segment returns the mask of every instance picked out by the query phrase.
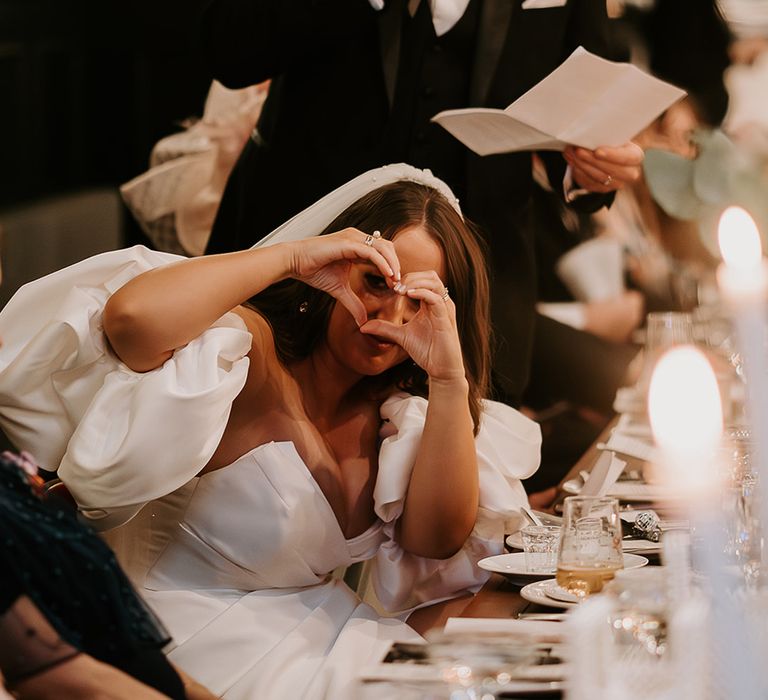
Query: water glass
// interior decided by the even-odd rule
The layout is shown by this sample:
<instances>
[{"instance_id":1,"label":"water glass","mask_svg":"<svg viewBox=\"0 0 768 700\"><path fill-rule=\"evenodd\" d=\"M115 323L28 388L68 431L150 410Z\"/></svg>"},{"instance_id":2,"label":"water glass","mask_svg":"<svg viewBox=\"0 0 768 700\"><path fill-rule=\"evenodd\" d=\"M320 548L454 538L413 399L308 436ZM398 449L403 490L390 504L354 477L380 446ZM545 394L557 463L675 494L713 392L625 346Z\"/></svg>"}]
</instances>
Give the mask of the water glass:
<instances>
[{"instance_id":1,"label":"water glass","mask_svg":"<svg viewBox=\"0 0 768 700\"><path fill-rule=\"evenodd\" d=\"M582 598L602 590L604 584L613 578L616 572L623 568L622 533L617 498L574 496L564 499L562 536L559 549L557 567L557 582L564 589Z\"/></svg>"},{"instance_id":2,"label":"water glass","mask_svg":"<svg viewBox=\"0 0 768 700\"><path fill-rule=\"evenodd\" d=\"M643 365L638 383L638 388L643 394L647 392L653 370L658 360L665 351L673 346L684 344L691 344L695 343L693 319L691 314L679 312L654 312L647 314L646 335L644 350Z\"/></svg>"},{"instance_id":3,"label":"water glass","mask_svg":"<svg viewBox=\"0 0 768 700\"><path fill-rule=\"evenodd\" d=\"M523 528L521 532L527 570L532 573L552 574L555 570L561 533L561 527L544 525L540 526L530 525Z\"/></svg>"}]
</instances>

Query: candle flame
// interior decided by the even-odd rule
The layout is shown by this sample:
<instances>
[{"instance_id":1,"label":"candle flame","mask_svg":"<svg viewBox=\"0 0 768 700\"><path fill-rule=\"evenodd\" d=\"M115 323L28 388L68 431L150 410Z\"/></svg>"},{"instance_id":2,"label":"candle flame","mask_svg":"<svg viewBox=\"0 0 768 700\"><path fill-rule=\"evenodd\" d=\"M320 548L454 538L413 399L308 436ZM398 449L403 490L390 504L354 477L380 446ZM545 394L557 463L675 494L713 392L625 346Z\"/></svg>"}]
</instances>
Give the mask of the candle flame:
<instances>
[{"instance_id":1,"label":"candle flame","mask_svg":"<svg viewBox=\"0 0 768 700\"><path fill-rule=\"evenodd\" d=\"M648 403L651 426L657 443L663 452L666 464L673 472L667 475L669 481L690 491L696 491L711 486L714 480L712 457L721 439L723 426L722 407L717 382L711 366L702 352L690 345L682 345L671 349L661 357L654 370L650 385Z\"/></svg>"},{"instance_id":2,"label":"candle flame","mask_svg":"<svg viewBox=\"0 0 768 700\"><path fill-rule=\"evenodd\" d=\"M737 268L745 269L754 267L760 264L762 256L760 237L756 224L747 211L740 207L732 206L726 209L721 216L718 228L718 238L721 254L727 266Z\"/></svg>"}]
</instances>

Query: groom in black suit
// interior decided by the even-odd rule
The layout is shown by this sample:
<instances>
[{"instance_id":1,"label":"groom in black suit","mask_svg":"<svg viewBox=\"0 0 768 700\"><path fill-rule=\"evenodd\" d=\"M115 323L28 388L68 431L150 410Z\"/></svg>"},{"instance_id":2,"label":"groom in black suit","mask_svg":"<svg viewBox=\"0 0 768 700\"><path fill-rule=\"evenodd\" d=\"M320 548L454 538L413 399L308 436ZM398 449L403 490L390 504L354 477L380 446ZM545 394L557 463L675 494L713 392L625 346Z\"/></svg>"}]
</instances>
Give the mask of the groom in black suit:
<instances>
[{"instance_id":1,"label":"groom in black suit","mask_svg":"<svg viewBox=\"0 0 768 700\"><path fill-rule=\"evenodd\" d=\"M465 216L479 224L489 243L493 279L492 310L497 343L493 366L501 397L516 404L528 378L537 271L527 213L532 184L530 153L477 157L429 119L443 109L472 106L505 107L552 71L579 45L599 54L607 54L605 0L202 0L199 30L201 44L215 77L230 87L242 87L272 78L269 95L258 123L230 178L207 250L208 254L244 248L331 190L364 171L387 163L402 162L429 169L448 183L460 199ZM580 197L573 205L592 210L605 204L609 192L638 177L642 153L633 143L598 154L580 149L546 156L551 182L562 183L569 163L571 167L565 182L597 194ZM446 11L457 16L445 22Z\"/></svg>"}]
</instances>

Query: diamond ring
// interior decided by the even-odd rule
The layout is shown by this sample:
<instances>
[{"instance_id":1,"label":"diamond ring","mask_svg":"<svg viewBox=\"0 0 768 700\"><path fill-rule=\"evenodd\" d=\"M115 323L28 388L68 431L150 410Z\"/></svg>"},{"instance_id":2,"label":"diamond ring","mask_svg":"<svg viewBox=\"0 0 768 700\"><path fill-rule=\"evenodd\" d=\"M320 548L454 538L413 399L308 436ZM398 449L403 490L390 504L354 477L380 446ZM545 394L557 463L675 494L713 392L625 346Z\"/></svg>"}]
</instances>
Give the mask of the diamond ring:
<instances>
[{"instance_id":1,"label":"diamond ring","mask_svg":"<svg viewBox=\"0 0 768 700\"><path fill-rule=\"evenodd\" d=\"M447 302L449 299L449 291L447 287L444 287L444 290L442 296L443 301Z\"/></svg>"}]
</instances>

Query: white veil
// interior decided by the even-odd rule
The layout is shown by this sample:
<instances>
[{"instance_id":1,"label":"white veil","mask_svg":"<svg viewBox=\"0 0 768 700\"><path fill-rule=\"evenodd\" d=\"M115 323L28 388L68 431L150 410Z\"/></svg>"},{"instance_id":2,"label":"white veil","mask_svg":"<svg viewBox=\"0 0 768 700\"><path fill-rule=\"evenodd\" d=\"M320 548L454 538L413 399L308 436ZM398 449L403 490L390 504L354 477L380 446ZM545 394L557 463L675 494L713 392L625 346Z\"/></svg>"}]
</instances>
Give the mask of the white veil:
<instances>
[{"instance_id":1,"label":"white veil","mask_svg":"<svg viewBox=\"0 0 768 700\"><path fill-rule=\"evenodd\" d=\"M385 185L400 181L410 181L430 187L440 192L461 216L459 201L445 182L436 177L428 170L423 170L401 163L388 165L367 171L331 192L309 207L282 224L255 244L253 248L267 246L282 242L299 240L320 234L337 216L364 195Z\"/></svg>"}]
</instances>

